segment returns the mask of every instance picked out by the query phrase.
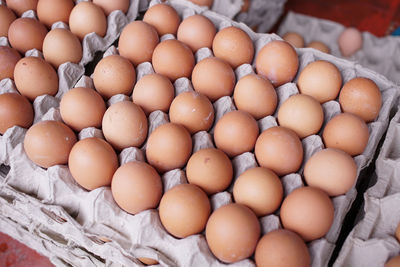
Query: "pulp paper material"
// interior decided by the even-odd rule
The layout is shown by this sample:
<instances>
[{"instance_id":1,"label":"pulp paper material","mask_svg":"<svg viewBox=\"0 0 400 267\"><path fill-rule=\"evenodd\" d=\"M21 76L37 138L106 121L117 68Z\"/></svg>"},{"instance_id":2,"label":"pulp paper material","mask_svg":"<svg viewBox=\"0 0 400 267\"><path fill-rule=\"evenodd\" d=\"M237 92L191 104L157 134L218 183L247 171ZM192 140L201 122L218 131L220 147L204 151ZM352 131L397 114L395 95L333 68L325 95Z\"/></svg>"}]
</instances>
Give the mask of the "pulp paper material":
<instances>
[{"instance_id":1,"label":"pulp paper material","mask_svg":"<svg viewBox=\"0 0 400 267\"><path fill-rule=\"evenodd\" d=\"M136 257L150 257L156 259L164 266L225 266L210 253L203 235L194 235L184 239L177 239L168 234L162 226L156 210L148 210L135 215L129 214L120 209L114 201L109 187L103 187L89 192L77 185L66 166L54 166L46 170L35 165L26 156L22 143L26 130L19 127L12 127L0 139L0 150L6 152L0 154L0 162L10 166L9 175L0 178L6 187L1 187L0 198L7 202L10 194L24 202L20 204L14 201L9 203L16 214L23 213L42 223L52 231L62 236L76 247L83 248L98 259L106 259L106 264L128 265L139 264ZM300 71L310 62L320 59L328 60L338 67L345 81L357 76L363 76L373 79L381 89L383 102L382 109L376 121L369 124L370 137L368 146L364 153L355 158L359 171L367 166L372 159L378 143L387 127L390 110L397 99L400 88L382 76L364 68L357 64L309 49L299 49ZM356 190L352 189L345 195L333 198L335 213L333 225L328 234L322 238L309 243L313 266L326 266L332 252L344 218L355 197ZM256 34L243 24L231 21L220 15L198 7L188 10L187 3L179 0L174 0L170 2L177 10L179 14L201 13L210 18L218 29L233 25L239 27L248 32L255 45L256 54L266 43L280 38L276 35ZM258 165L253 153L249 152L233 158L234 180L247 169ZM187 182L184 170L173 170L163 175L164 190L168 190L175 185ZM225 113L236 109L231 97L227 96L213 102L216 115L214 125ZM313 135L302 140L306 158L324 147L320 136ZM290 174L281 178L286 194L298 187L303 186L301 175L302 167L297 174ZM121 163L135 160L143 160L145 145L141 148L127 149L118 155ZM56 118L58 110L50 99L35 110L38 117ZM214 147L210 133L201 132L193 136L194 150L206 147ZM160 125L168 122L168 115L160 111L155 111L149 115L149 134ZM280 228L278 212L259 219L264 231ZM296 80L277 89L281 102L297 92ZM229 203L230 188L212 197L213 208ZM180 78L174 83L176 94L193 89L188 78ZM258 125L263 130L277 125L276 114L259 120ZM139 65L137 70L138 80L145 75L154 72L149 62ZM79 139L95 136L102 138L101 130L92 128L82 130ZM254 71L254 65L247 64L239 67L235 70L237 78ZM324 110L329 118L338 112L338 103L334 101L324 106ZM251 260L244 260L231 266L255 266ZM77 84L93 85L89 77L83 76ZM107 55L119 52L114 48L109 48ZM21 219L20 224L28 225L28 220ZM3 194L6 189L11 187L12 193ZM205 54L210 54L209 50L205 49Z\"/></svg>"},{"instance_id":2,"label":"pulp paper material","mask_svg":"<svg viewBox=\"0 0 400 267\"><path fill-rule=\"evenodd\" d=\"M362 32L363 42L363 47L348 59L354 61L387 77L388 79L398 83L400 82L400 73L399 69L400 63L400 37L388 36L379 38L367 32ZM321 41L329 47L332 55L339 57L343 57L338 47L337 39L345 28L343 25L332 21L316 18L292 12L289 12L284 20L281 24L277 32L281 36L288 32L296 32L303 36L306 45L314 40Z\"/></svg>"}]
</instances>

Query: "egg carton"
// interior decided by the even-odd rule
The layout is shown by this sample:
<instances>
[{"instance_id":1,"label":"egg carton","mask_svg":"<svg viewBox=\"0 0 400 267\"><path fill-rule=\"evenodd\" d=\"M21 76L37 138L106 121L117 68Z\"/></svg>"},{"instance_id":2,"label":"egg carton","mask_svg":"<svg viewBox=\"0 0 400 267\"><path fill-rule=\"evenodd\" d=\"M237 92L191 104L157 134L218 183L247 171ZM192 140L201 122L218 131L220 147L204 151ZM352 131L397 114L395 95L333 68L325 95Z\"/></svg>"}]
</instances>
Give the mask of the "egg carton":
<instances>
[{"instance_id":1,"label":"egg carton","mask_svg":"<svg viewBox=\"0 0 400 267\"><path fill-rule=\"evenodd\" d=\"M383 266L392 257L400 254L400 245L398 240L394 236L397 227L400 221L400 208L398 204L400 200L399 163L400 155L399 151L400 133L400 105L396 114L392 119L383 144L376 162L376 183L365 192L364 197L365 204L363 213L360 221L352 230L345 242L336 261L334 266Z\"/></svg>"},{"instance_id":2,"label":"egg carton","mask_svg":"<svg viewBox=\"0 0 400 267\"><path fill-rule=\"evenodd\" d=\"M74 180L66 166L54 166L45 170L32 163L27 157L23 148L23 141L26 130L19 127L12 127L0 139L0 150L6 152L0 154L0 163L11 167L8 174L1 178L0 199L3 204L0 209L7 209L7 217L16 218L19 224L32 228L31 221L46 227L49 241L65 240L72 246L68 249L83 250L104 264L117 265L141 265L137 257L148 257L158 260L162 266L226 266L212 255L203 235L195 235L182 239L177 239L168 234L161 224L157 210L148 210L135 215L131 215L121 210L113 200L110 188L104 187L88 192L79 186ZM357 64L310 49L297 49L300 63L299 72L309 63L316 60L326 60L335 64L339 69L345 82L357 76L368 77L375 81L381 90L383 105L377 120L369 124L370 137L368 145L363 154L355 157L358 168L358 173L370 163L380 140L388 125L390 109L396 103L400 88L384 77ZM356 188L352 188L347 194L332 199L335 210L334 223L327 235L308 244L312 260L312 266L326 266L333 250L345 216L357 194ZM175 7L182 18L198 13L202 14L211 19L218 29L233 25L246 31L254 42L256 53L267 43L281 38L273 34L257 34L243 24L229 20L225 17L205 9L190 5L184 1L174 0L169 3ZM42 96L39 104L35 105L36 120L61 120L58 103L50 96ZM257 165L254 154L249 152L233 158L234 180L247 169ZM187 182L184 170L177 169L165 173L162 177L165 191L178 184ZM302 140L305 153L305 161L314 153L322 149L323 145L320 135L313 135ZM236 108L231 97L223 97L214 103L216 121L226 113ZM141 149L132 147L123 150L119 155L120 163L144 159L145 144ZM286 195L296 188L304 185L301 176L303 165L299 172L282 177ZM260 218L263 234L281 227L278 216L279 212ZM207 147L213 147L213 142L210 133L200 132L193 136L194 151ZM293 83L288 83L277 88L279 100L278 106L291 95L297 94L296 77ZM157 110L149 115L149 133L162 124L168 122L168 115ZM226 191L211 196L212 209L215 209L232 201L231 188ZM338 101L330 101L323 105L326 121L341 111ZM184 77L174 82L176 94L193 89L190 81ZM257 121L261 131L276 125L276 114ZM101 130L94 128L86 128L79 133L79 139L95 136L103 139ZM139 64L136 70L138 80L144 75L154 72L150 62ZM246 64L235 69L237 79L254 71L254 65ZM196 54L196 61L212 55L212 50L203 47ZM94 87L90 77L82 76L75 86ZM118 95L111 98L107 105L130 98L126 96ZM248 259L231 265L236 266L254 266L254 262ZM112 47L105 52L105 56L118 53L118 48ZM75 263L76 266L99 266L95 262L89 265L85 262ZM64 256L63 261L68 262L72 261L69 254ZM161 39L175 38L173 35L165 35ZM31 235L40 236L40 232L30 231ZM19 218L18 213L23 214L29 219ZM6 91L13 89L2 87L0 90ZM152 5L160 2L153 0Z\"/></svg>"},{"instance_id":3,"label":"egg carton","mask_svg":"<svg viewBox=\"0 0 400 267\"><path fill-rule=\"evenodd\" d=\"M347 59L357 62L366 67L380 73L396 83L400 83L400 37L388 36L379 38L368 32L362 32L363 42L362 48ZM329 47L332 55L339 57L343 57L339 49L337 41L340 34L346 28L341 24L327 20L304 15L292 12L289 12L281 24L277 32L281 36L288 32L296 32L302 35L306 44L314 40L321 41Z\"/></svg>"}]
</instances>

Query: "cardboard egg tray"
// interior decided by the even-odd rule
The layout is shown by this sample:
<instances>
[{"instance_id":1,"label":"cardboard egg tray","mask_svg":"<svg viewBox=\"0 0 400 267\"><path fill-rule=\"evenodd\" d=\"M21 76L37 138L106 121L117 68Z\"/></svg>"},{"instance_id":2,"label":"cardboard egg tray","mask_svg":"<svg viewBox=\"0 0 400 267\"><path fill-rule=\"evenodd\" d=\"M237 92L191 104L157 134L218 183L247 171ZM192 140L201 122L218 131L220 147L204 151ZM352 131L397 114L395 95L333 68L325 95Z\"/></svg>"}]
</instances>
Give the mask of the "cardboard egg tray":
<instances>
[{"instance_id":1,"label":"cardboard egg tray","mask_svg":"<svg viewBox=\"0 0 400 267\"><path fill-rule=\"evenodd\" d=\"M345 242L336 261L334 266L383 266L392 257L397 256L400 252L400 246L399 242L395 237L396 229L400 221L400 182L399 178L400 164L400 108L391 121L386 137L376 162L375 178L372 182L376 183L364 193L364 211L360 215L361 219L350 233Z\"/></svg>"},{"instance_id":2,"label":"cardboard egg tray","mask_svg":"<svg viewBox=\"0 0 400 267\"><path fill-rule=\"evenodd\" d=\"M387 77L390 80L400 84L400 37L388 36L379 38L368 32L362 32L363 40L363 44L362 48L350 57L348 59L356 62ZM292 12L289 12L280 26L277 33L281 36L290 31L296 32L303 36L306 45L314 40L321 41L327 45L331 49L331 54L338 57L342 57L337 41L338 37L345 28L342 24L327 20L304 15Z\"/></svg>"},{"instance_id":3,"label":"cardboard egg tray","mask_svg":"<svg viewBox=\"0 0 400 267\"><path fill-rule=\"evenodd\" d=\"M37 166L28 159L23 148L23 139L27 130L19 127L12 127L0 139L0 163L9 167L2 167L3 173L0 177L0 220L1 230L48 256L53 263L59 266L123 266L142 265L136 258L145 257L156 259L163 266L226 266L212 255L203 235L195 235L182 239L176 239L167 233L160 222L157 210L148 210L135 215L129 214L120 209L114 201L109 187L102 187L89 192L80 187L74 180L66 166L53 166L46 170ZM297 49L300 64L299 72L308 64L316 60L326 60L335 64L341 72L344 83L357 76L373 79L381 90L383 105L377 120L368 124L370 135L369 143L363 154L355 157L358 168L358 174L372 161L379 142L387 129L391 108L397 104L400 87L382 76L356 63L334 57L312 49ZM334 223L325 237L308 243L313 266L327 266L342 226L344 218L357 194L356 188L352 188L347 194L333 198L335 213ZM93 80L88 76L83 75L85 63L81 63L77 72L65 70L60 73L60 92L54 97L46 95L38 97L34 102L35 122L42 120L61 120L59 109L59 100L69 88L81 86L93 87ZM256 53L267 43L281 38L273 34L257 34L245 25L230 20L223 16L182 0L172 0L168 3L175 7L182 19L197 13L202 14L212 20L218 30L232 25L240 28L247 32L254 43ZM234 180L247 169L257 165L254 154L247 152L232 159L234 170ZM312 135L302 140L304 151L304 162L314 153L324 147L320 135ZM165 173L162 177L165 191L180 183L187 183L184 170L177 169ZM231 96L225 96L214 102L215 122L226 113L236 109ZM304 163L299 171L282 177L282 181L286 195L296 188L304 186L301 176ZM141 148L126 148L118 155L120 164L135 160L144 160L145 145ZM200 132L193 135L193 151L214 146L211 132ZM278 210L276 213L260 218L262 234L281 227ZM279 100L277 110L282 102L292 95L297 94L296 77L292 83L288 83L276 88ZM232 201L232 187L210 197L213 210ZM149 115L149 134L158 126L168 121L168 115L160 111L155 111ZM336 100L323 104L325 122L340 112L340 105ZM186 78L179 78L174 84L176 94L193 89L190 80ZM277 125L276 114L258 120L260 131ZM137 80L153 71L151 63L145 62L136 67ZM79 134L79 140L92 136L103 138L101 130L94 128L85 128ZM235 70L237 80L244 75L254 72L254 65L244 64ZM195 54L196 62L212 55L212 50L203 47ZM0 93L15 91L15 86L11 80L0 83ZM111 98L107 104L130 99L127 95L116 95ZM119 52L110 42L104 55L105 57ZM231 266L254 266L254 261L246 259ZM174 38L174 35L164 35L161 40ZM142 2L132 1L132 5L143 6ZM61 87L61 76L65 78ZM153 0L150 5L160 2ZM119 36L120 30L114 36ZM40 52L33 55L40 56Z\"/></svg>"}]
</instances>

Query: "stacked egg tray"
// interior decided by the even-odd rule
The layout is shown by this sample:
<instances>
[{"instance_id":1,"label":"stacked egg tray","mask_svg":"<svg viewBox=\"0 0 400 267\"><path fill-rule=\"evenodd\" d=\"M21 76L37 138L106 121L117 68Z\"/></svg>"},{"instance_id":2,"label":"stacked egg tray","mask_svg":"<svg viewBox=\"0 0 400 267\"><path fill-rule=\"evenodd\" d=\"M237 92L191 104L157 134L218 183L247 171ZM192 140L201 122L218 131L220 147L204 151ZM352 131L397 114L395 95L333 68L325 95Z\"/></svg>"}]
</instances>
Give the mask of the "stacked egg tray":
<instances>
[{"instance_id":1,"label":"stacked egg tray","mask_svg":"<svg viewBox=\"0 0 400 267\"><path fill-rule=\"evenodd\" d=\"M399 162L400 156L400 108L391 121L385 139L376 162L375 174L370 184L376 183L364 193L364 211L359 214L361 219L350 233L346 240L334 265L335 266L382 266L392 257L399 255L400 251L400 243L395 237L396 229L400 221L400 183L399 176L400 166Z\"/></svg>"},{"instance_id":2,"label":"stacked egg tray","mask_svg":"<svg viewBox=\"0 0 400 267\"><path fill-rule=\"evenodd\" d=\"M362 48L347 59L360 63L362 65L383 75L394 82L400 83L400 38L391 36L379 38L367 32L362 32L363 44ZM305 44L315 41L321 41L329 47L332 55L342 57L337 41L340 34L345 28L343 25L332 21L321 19L292 12L289 12L279 27L278 34L281 36L288 32L295 32L303 36Z\"/></svg>"},{"instance_id":3,"label":"stacked egg tray","mask_svg":"<svg viewBox=\"0 0 400 267\"><path fill-rule=\"evenodd\" d=\"M59 266L122 266L143 265L136 258L145 257L156 259L162 266L226 266L213 256L203 235L195 235L181 239L177 239L168 234L161 224L157 210L148 210L132 215L120 209L114 201L109 187L102 187L88 192L78 185L70 174L67 166L59 165L44 169L40 168L30 161L24 151L23 144L24 137L27 130L19 127L11 127L0 138L0 162L3 166L0 187L0 223L2 231L27 244L50 258L53 263ZM363 154L355 157L358 168L358 175L372 161L380 140L387 130L391 109L397 104L400 88L383 76L363 67L356 63L334 57L312 49L296 49L299 59L299 73L308 64L316 60L326 60L336 65L341 73L344 83L355 77L366 77L372 79L380 88L382 95L382 108L377 119L368 124L370 135L368 144ZM136 18L138 7L144 4L131 1L131 18L117 12L113 15L122 17L113 34L110 25L112 18L108 18L108 31L105 38L100 38L94 34L90 34L85 37L88 43L92 38L96 44L112 34L113 38L99 46L84 46L84 57L79 64L66 63L59 68L59 93L54 97L46 95L38 97L34 102L35 122L46 120L61 120L59 109L60 98L70 88L84 86L93 88L93 80L84 74L85 63L92 61L95 51L106 51L103 56L119 53L118 49L111 45L117 38L124 25ZM354 187L344 195L332 198L335 212L333 225L326 236L308 243L312 266L327 266L341 230L343 221L357 194L357 189ZM197 13L208 17L219 30L229 26L235 26L244 30L252 39L256 53L268 42L281 39L275 34L256 34L244 24L232 21L223 16L180 0L167 2L177 10L182 19ZM257 166L254 153L247 152L232 159L234 174L233 182L246 169ZM320 134L310 136L302 140L305 161L324 147ZM304 186L302 178L304 163L298 172L281 177L285 196L298 187ZM184 170L176 169L161 175L165 191L178 184L187 183ZM236 109L231 96L225 96L214 102L215 122L226 113ZM296 79L277 88L278 108L290 96L298 93ZM262 234L282 227L278 212L260 218L261 230ZM193 153L202 148L213 146L212 131L193 134ZM122 151L119 155L120 164L145 158L143 149L131 147ZM224 191L211 196L211 205L213 210L232 201L231 187ZM156 127L168 122L168 115L160 111L155 111L149 115L149 135ZM330 101L322 105L326 122L341 111L338 101ZM182 92L193 90L190 80L186 78L179 78L174 84L176 95ZM258 120L260 132L277 125L276 114ZM153 71L151 63L146 62L136 66L137 80ZM235 70L237 80L246 75L254 72L254 60L252 65L244 64ZM79 133L79 139L94 136L103 138L101 130L94 128L86 128ZM0 93L15 92L16 88L12 80L7 79L0 82ZM199 50L195 55L197 61L212 55L212 50L205 48ZM254 261L247 259L230 265L235 266L254 266ZM109 100L108 105L130 97L122 95L116 95ZM33 51L28 55L41 56L40 52ZM175 38L171 35L165 35L160 40ZM160 3L153 0L150 5Z\"/></svg>"}]
</instances>

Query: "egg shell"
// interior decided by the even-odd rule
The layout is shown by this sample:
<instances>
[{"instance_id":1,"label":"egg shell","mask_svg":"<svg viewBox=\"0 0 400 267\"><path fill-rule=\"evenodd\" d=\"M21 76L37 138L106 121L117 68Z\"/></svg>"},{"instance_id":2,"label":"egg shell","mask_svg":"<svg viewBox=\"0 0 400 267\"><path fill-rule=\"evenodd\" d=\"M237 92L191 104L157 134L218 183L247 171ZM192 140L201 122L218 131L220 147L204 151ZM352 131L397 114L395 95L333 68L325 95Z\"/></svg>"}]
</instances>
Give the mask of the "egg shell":
<instances>
[{"instance_id":1,"label":"egg shell","mask_svg":"<svg viewBox=\"0 0 400 267\"><path fill-rule=\"evenodd\" d=\"M349 27L349 28L344 29L340 35L339 36L337 41L341 54L345 57L349 57L353 55L355 53L362 48L363 44L363 38L361 32L357 29L353 27Z\"/></svg>"},{"instance_id":2,"label":"egg shell","mask_svg":"<svg viewBox=\"0 0 400 267\"><path fill-rule=\"evenodd\" d=\"M110 13L116 10L119 10L125 13L127 12L129 8L130 2L129 0L116 0L112 1L104 0L93 0L93 3L101 7L106 15L108 16Z\"/></svg>"},{"instance_id":3,"label":"egg shell","mask_svg":"<svg viewBox=\"0 0 400 267\"><path fill-rule=\"evenodd\" d=\"M17 15L19 17L26 11L31 10L36 11L38 0L7 0L6 3L8 8L14 11Z\"/></svg>"},{"instance_id":4,"label":"egg shell","mask_svg":"<svg viewBox=\"0 0 400 267\"><path fill-rule=\"evenodd\" d=\"M6 46L0 46L0 63L1 61L0 68L0 80L7 78L14 79L14 70L15 66L20 59L21 59L21 55L18 52L18 51L10 47Z\"/></svg>"},{"instance_id":5,"label":"egg shell","mask_svg":"<svg viewBox=\"0 0 400 267\"><path fill-rule=\"evenodd\" d=\"M400 242L400 223L399 223L396 229L395 235L396 239Z\"/></svg>"},{"instance_id":6,"label":"egg shell","mask_svg":"<svg viewBox=\"0 0 400 267\"><path fill-rule=\"evenodd\" d=\"M307 46L307 48L313 48L320 51L328 54L330 53L330 49L327 45L320 41L314 41L310 42Z\"/></svg>"},{"instance_id":7,"label":"egg shell","mask_svg":"<svg viewBox=\"0 0 400 267\"><path fill-rule=\"evenodd\" d=\"M282 39L291 44L293 47L298 48L303 48L304 46L304 38L299 34L295 32L288 32L282 36Z\"/></svg>"},{"instance_id":8,"label":"egg shell","mask_svg":"<svg viewBox=\"0 0 400 267\"><path fill-rule=\"evenodd\" d=\"M210 8L212 7L214 0L190 0L191 2L200 6L206 6Z\"/></svg>"},{"instance_id":9,"label":"egg shell","mask_svg":"<svg viewBox=\"0 0 400 267\"><path fill-rule=\"evenodd\" d=\"M42 50L43 42L46 35L48 31L44 25L37 20L32 18L18 18L12 22L9 28L8 34L8 38L10 43L12 47L19 51L19 52L24 53L34 48L40 51Z\"/></svg>"},{"instance_id":10,"label":"egg shell","mask_svg":"<svg viewBox=\"0 0 400 267\"><path fill-rule=\"evenodd\" d=\"M56 22L61 21L65 23L69 23L69 18L71 11L75 5L74 1L70 0L39 0L37 4L37 15L40 21L49 28Z\"/></svg>"},{"instance_id":11,"label":"egg shell","mask_svg":"<svg viewBox=\"0 0 400 267\"><path fill-rule=\"evenodd\" d=\"M156 29L159 36L162 36L166 34L172 34L176 35L179 25L181 21L179 16L177 12L174 8L169 5L160 3L152 6L147 10L143 17L143 21L151 25Z\"/></svg>"},{"instance_id":12,"label":"egg shell","mask_svg":"<svg viewBox=\"0 0 400 267\"><path fill-rule=\"evenodd\" d=\"M396 267L400 265L400 255L393 257L388 261L386 263L384 266L385 267Z\"/></svg>"},{"instance_id":13,"label":"egg shell","mask_svg":"<svg viewBox=\"0 0 400 267\"><path fill-rule=\"evenodd\" d=\"M12 10L10 9L5 5L0 5L0 37L8 37L8 31L11 24L16 18L16 17Z\"/></svg>"},{"instance_id":14,"label":"egg shell","mask_svg":"<svg viewBox=\"0 0 400 267\"><path fill-rule=\"evenodd\" d=\"M20 95L16 93L5 93L0 95L0 134L4 134L7 129L15 126L19 126L25 128L29 127L33 124L34 113L32 105L25 97Z\"/></svg>"}]
</instances>

